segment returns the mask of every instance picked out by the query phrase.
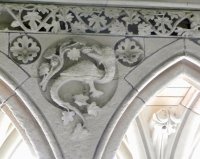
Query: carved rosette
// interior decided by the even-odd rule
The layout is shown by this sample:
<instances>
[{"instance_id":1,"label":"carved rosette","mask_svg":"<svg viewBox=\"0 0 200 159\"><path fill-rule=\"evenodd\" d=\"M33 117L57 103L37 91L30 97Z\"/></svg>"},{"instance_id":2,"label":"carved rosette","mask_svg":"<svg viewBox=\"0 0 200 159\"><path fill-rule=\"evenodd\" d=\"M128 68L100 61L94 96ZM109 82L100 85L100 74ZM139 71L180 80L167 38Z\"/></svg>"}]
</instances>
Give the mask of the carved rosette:
<instances>
[{"instance_id":1,"label":"carved rosette","mask_svg":"<svg viewBox=\"0 0 200 159\"><path fill-rule=\"evenodd\" d=\"M121 40L115 45L115 49L116 57L120 63L126 66L131 67L136 65L140 62L141 62L144 57L144 52L141 47L137 42L130 38L126 38Z\"/></svg>"},{"instance_id":2,"label":"carved rosette","mask_svg":"<svg viewBox=\"0 0 200 159\"><path fill-rule=\"evenodd\" d=\"M64 125L68 125L70 122L74 122L77 115L82 119L82 123L84 126L85 116L97 116L102 106L104 106L114 94L116 87L116 79L114 82L113 79L116 73L115 56L114 50L110 47L106 46L96 43L92 40L80 38L74 38L72 39L66 39L54 44L48 49L44 53L39 68L39 74L42 79L39 83L41 90L46 98L53 104L63 109L62 118Z\"/></svg>"},{"instance_id":3,"label":"carved rosette","mask_svg":"<svg viewBox=\"0 0 200 159\"><path fill-rule=\"evenodd\" d=\"M151 136L154 148L155 149L156 159L164 159L165 154L168 142L169 137L174 133L176 132L176 128L177 126L181 121L181 119L177 118L175 114L169 109L160 109L158 112L154 113L149 123L151 134Z\"/></svg>"},{"instance_id":4,"label":"carved rosette","mask_svg":"<svg viewBox=\"0 0 200 159\"><path fill-rule=\"evenodd\" d=\"M19 36L13 40L13 41L10 48L10 57L16 62L20 64L29 64L37 60L40 55L41 47L38 41L32 37L25 35L21 36Z\"/></svg>"}]
</instances>

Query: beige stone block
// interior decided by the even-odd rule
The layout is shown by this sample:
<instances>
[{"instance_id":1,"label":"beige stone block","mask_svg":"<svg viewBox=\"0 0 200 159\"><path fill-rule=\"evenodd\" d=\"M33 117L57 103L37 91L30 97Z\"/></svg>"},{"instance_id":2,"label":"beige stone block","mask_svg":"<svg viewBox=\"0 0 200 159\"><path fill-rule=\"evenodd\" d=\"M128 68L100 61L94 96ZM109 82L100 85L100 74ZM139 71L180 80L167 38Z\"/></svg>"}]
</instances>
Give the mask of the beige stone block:
<instances>
[{"instance_id":1,"label":"beige stone block","mask_svg":"<svg viewBox=\"0 0 200 159\"><path fill-rule=\"evenodd\" d=\"M169 45L174 42L177 41L177 38L144 38L145 50L145 56L148 57L152 54L155 53L161 49L168 46Z\"/></svg>"},{"instance_id":2,"label":"beige stone block","mask_svg":"<svg viewBox=\"0 0 200 159\"><path fill-rule=\"evenodd\" d=\"M155 54L154 55L149 57L146 59L139 65L130 72L126 77L126 79L133 87L139 91L143 89L149 82L162 72L169 67L173 65L179 61L184 58L184 45L183 40L179 40L167 46L160 50Z\"/></svg>"}]
</instances>

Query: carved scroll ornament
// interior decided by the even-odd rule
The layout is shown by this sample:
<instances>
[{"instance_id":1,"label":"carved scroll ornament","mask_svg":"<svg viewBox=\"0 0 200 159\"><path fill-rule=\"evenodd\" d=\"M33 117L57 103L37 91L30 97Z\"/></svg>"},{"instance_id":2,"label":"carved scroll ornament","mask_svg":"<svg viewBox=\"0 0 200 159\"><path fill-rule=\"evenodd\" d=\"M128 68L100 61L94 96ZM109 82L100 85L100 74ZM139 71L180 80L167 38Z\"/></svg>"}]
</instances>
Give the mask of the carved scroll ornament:
<instances>
[{"instance_id":1,"label":"carved scroll ornament","mask_svg":"<svg viewBox=\"0 0 200 159\"><path fill-rule=\"evenodd\" d=\"M175 114L171 112L171 110L164 109L160 109L158 112L154 113L149 123L151 134L151 136L155 152L156 156L156 159L164 159L166 149L170 135L176 132L176 128L179 122L180 124L181 120L181 119L176 118Z\"/></svg>"}]
</instances>

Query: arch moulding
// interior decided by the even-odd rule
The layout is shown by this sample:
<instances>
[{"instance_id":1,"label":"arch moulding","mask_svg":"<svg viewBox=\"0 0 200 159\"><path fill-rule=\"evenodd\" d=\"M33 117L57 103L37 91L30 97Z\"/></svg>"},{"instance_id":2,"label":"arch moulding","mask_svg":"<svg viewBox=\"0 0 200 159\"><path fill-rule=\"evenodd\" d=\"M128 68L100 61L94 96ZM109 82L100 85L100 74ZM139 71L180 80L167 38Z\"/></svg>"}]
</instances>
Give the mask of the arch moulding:
<instances>
[{"instance_id":1,"label":"arch moulding","mask_svg":"<svg viewBox=\"0 0 200 159\"><path fill-rule=\"evenodd\" d=\"M177 41L165 47L158 51L146 60L126 76L127 81L130 82L134 89L129 93L121 104L116 111L105 130L100 143L96 152L96 158L113 158L126 132L130 125L146 105L147 102L167 85L177 78L182 77L192 85L198 89L199 89L200 68L199 67L200 58L199 53L199 47L190 41L185 39L185 46L181 45L180 41ZM139 80L134 80L136 75ZM161 59L156 61L158 62L155 63L155 59ZM142 74L138 74L139 71Z\"/></svg>"}]
</instances>

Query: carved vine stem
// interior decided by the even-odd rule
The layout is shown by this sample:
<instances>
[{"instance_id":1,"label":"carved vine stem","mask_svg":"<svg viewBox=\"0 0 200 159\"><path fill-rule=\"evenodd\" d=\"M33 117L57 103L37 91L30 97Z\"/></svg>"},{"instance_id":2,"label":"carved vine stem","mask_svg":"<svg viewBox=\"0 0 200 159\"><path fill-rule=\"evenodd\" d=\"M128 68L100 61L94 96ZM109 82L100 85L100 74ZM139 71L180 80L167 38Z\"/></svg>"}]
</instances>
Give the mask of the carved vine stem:
<instances>
[{"instance_id":1,"label":"carved vine stem","mask_svg":"<svg viewBox=\"0 0 200 159\"><path fill-rule=\"evenodd\" d=\"M165 34L158 32L160 31L156 31L158 30L147 20L146 20L144 16L140 15L140 18L146 22L147 24L151 25L154 32L158 35L164 36L162 35L167 36L168 36L172 34L176 28L179 23L185 19L189 18L190 16L191 18L192 13L189 14L181 18L175 22L172 28L168 33L163 33Z\"/></svg>"},{"instance_id":2,"label":"carved vine stem","mask_svg":"<svg viewBox=\"0 0 200 159\"><path fill-rule=\"evenodd\" d=\"M61 30L64 30L59 22L63 22L71 27L64 28L66 32L77 33L82 32L91 33L91 31L99 34L103 33L121 35L123 34L130 35L136 34L141 35L152 35L152 33L161 36L170 36L174 32L178 32L178 35L187 36L194 36L199 35L199 30L194 30L191 23L199 23L199 18L194 18L191 16L198 13L194 12L180 12L180 14L175 11L154 11L148 10L143 15L143 10L139 10L119 8L116 13L112 8L108 11L103 8L89 8L89 13L86 9L78 7L64 7L54 6L53 8L46 6L44 6L47 11L45 15L41 9L42 5L19 5L19 8L15 9L14 7L4 5L8 12L15 20L12 27L21 27L23 31L37 32L44 28L46 32L50 32L56 33ZM191 28L188 31L188 28L178 27L178 25L185 19L189 19ZM65 9L68 11L61 14L62 10L60 9ZM15 15L13 9L18 11L17 15ZM27 15L22 14L24 10L27 12ZM98 17L99 20L95 21L95 17ZM51 23L49 23L49 19L53 19ZM134 27L130 29L128 27L134 25ZM111 15L112 10L114 12ZM62 17L60 19L58 15ZM186 32L182 34L181 32ZM151 16L149 20L149 16Z\"/></svg>"},{"instance_id":3,"label":"carved vine stem","mask_svg":"<svg viewBox=\"0 0 200 159\"><path fill-rule=\"evenodd\" d=\"M179 23L185 19L189 18L190 16L191 18L192 13L189 14L176 21L173 27L169 33L166 35L169 35L173 33Z\"/></svg>"},{"instance_id":4,"label":"carved vine stem","mask_svg":"<svg viewBox=\"0 0 200 159\"><path fill-rule=\"evenodd\" d=\"M43 24L44 26L46 22L51 18L52 18L53 14L57 14L55 13L60 9L58 8L56 9L49 14L41 23L38 27L39 28L35 31L39 31L43 26Z\"/></svg>"},{"instance_id":5,"label":"carved vine stem","mask_svg":"<svg viewBox=\"0 0 200 159\"><path fill-rule=\"evenodd\" d=\"M5 7L7 10L12 16L16 21L19 21L19 24L21 28L25 31L29 31L30 30L26 27L25 26L21 20L22 19L18 19L14 13L10 10L10 8L5 5Z\"/></svg>"}]
</instances>

